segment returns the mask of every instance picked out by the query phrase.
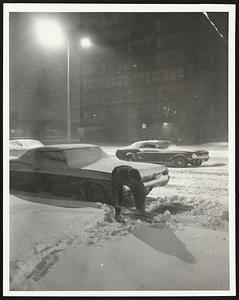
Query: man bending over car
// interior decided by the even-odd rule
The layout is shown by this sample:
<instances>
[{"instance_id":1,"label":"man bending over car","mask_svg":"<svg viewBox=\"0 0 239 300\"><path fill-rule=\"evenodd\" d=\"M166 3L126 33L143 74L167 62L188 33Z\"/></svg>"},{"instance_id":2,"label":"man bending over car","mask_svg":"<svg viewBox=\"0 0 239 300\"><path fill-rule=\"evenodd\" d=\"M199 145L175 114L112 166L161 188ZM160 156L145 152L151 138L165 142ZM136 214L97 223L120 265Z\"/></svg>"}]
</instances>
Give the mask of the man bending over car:
<instances>
[{"instance_id":1,"label":"man bending over car","mask_svg":"<svg viewBox=\"0 0 239 300\"><path fill-rule=\"evenodd\" d=\"M139 171L129 166L119 166L114 169L112 173L112 195L113 205L115 209L115 219L119 221L121 220L120 214L121 212L121 204L123 200L123 187L124 185L128 186L131 190L133 194L135 200L136 212L137 214L145 216L146 215L145 208L145 191L144 187Z\"/></svg>"}]
</instances>

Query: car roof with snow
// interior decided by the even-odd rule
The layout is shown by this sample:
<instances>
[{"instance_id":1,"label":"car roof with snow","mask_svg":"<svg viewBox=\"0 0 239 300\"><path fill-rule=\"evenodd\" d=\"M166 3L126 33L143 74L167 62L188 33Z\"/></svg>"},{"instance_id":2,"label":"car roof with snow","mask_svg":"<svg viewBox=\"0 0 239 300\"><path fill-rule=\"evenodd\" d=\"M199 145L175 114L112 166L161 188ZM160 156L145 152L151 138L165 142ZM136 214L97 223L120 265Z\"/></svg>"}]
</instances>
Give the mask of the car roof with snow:
<instances>
[{"instance_id":1,"label":"car roof with snow","mask_svg":"<svg viewBox=\"0 0 239 300\"><path fill-rule=\"evenodd\" d=\"M26 139L28 138L24 139L22 138L20 139L10 139L10 144L13 144L24 143L22 144L27 143L36 143L43 144L39 141L41 140L33 139Z\"/></svg>"},{"instance_id":2,"label":"car roof with snow","mask_svg":"<svg viewBox=\"0 0 239 300\"><path fill-rule=\"evenodd\" d=\"M39 147L36 148L32 151L39 151L37 150L43 151L54 150L58 151L74 149L80 149L91 148L95 148L99 147L99 146L91 144L58 144L56 145L51 145Z\"/></svg>"},{"instance_id":3,"label":"car roof with snow","mask_svg":"<svg viewBox=\"0 0 239 300\"><path fill-rule=\"evenodd\" d=\"M145 140L141 141L138 141L132 144L133 145L139 145L145 143L153 143L151 144L158 143L164 143L162 142L173 143L171 141L167 140Z\"/></svg>"},{"instance_id":4,"label":"car roof with snow","mask_svg":"<svg viewBox=\"0 0 239 300\"><path fill-rule=\"evenodd\" d=\"M43 146L43 143L42 145L41 141L34 139L12 139L9 141L9 145L11 150L16 149L29 149Z\"/></svg>"}]
</instances>

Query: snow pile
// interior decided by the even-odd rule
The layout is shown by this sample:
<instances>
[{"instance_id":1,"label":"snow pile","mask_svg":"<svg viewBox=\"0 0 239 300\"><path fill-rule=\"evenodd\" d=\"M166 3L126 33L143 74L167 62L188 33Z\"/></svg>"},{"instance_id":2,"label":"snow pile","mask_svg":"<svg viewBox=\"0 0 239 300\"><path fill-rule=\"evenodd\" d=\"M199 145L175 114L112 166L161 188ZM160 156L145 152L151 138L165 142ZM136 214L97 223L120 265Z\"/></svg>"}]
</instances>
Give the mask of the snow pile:
<instances>
[{"instance_id":1,"label":"snow pile","mask_svg":"<svg viewBox=\"0 0 239 300\"><path fill-rule=\"evenodd\" d=\"M213 229L226 230L228 229L229 214L228 187L228 171L227 148L226 144L221 147L214 144L207 148L203 144L202 148L214 150L208 162L204 163L201 167L195 168L170 168L169 171L170 179L168 184L162 188L157 188L153 189L149 196L147 211L151 212L157 218L168 209L172 215L172 220L185 225L202 226ZM225 151L222 157L218 159L218 154L214 156L214 152L220 152L221 150ZM153 198L157 199L154 201L149 201Z\"/></svg>"},{"instance_id":2,"label":"snow pile","mask_svg":"<svg viewBox=\"0 0 239 300\"><path fill-rule=\"evenodd\" d=\"M182 197L175 195L170 197L158 197L156 201L151 202L146 209L156 220L163 221L166 217L172 222L181 223L185 225L190 224L202 226L213 229L220 229L227 228L229 219L229 213L227 209L218 201L209 200L196 197ZM169 218L169 213L171 216Z\"/></svg>"}]
</instances>

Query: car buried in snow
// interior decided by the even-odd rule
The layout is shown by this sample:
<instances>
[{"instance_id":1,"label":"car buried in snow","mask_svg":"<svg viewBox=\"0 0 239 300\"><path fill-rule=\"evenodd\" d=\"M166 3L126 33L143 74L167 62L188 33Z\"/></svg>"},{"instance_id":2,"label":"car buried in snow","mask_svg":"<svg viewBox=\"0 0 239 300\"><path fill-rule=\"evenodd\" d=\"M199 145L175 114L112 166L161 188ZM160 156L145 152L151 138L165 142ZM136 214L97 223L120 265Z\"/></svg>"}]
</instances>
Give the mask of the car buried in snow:
<instances>
[{"instance_id":1,"label":"car buried in snow","mask_svg":"<svg viewBox=\"0 0 239 300\"><path fill-rule=\"evenodd\" d=\"M116 151L116 155L119 159L129 161L146 162L150 163L163 164L168 166L179 167L185 167L191 165L197 167L201 166L201 164L209 159L209 152L205 150L194 150L177 145L170 141L162 140L147 140L133 143L129 146L123 148Z\"/></svg>"},{"instance_id":2,"label":"car buried in snow","mask_svg":"<svg viewBox=\"0 0 239 300\"><path fill-rule=\"evenodd\" d=\"M11 190L20 190L34 192L49 192L59 196L61 195L88 201L111 203L111 186L112 172L115 167L125 165L130 166L138 170L144 185L146 195L155 187L166 185L169 179L168 170L166 166L162 165L156 165L147 163L127 162L122 163L122 161L105 153L99 146L87 144L65 144L63 145L57 145L45 146L29 150L19 157L10 159L10 186ZM126 194L130 192L129 188L125 187Z\"/></svg>"}]
</instances>

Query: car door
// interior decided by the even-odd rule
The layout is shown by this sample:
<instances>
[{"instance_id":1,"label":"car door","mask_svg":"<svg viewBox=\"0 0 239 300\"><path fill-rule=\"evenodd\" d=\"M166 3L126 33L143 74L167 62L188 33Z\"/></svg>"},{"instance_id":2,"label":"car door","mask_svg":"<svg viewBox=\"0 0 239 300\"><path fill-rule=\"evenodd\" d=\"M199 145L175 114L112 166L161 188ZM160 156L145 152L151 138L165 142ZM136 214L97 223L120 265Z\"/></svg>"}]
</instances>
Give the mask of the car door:
<instances>
[{"instance_id":1,"label":"car door","mask_svg":"<svg viewBox=\"0 0 239 300\"><path fill-rule=\"evenodd\" d=\"M23 160L19 158L15 159L10 159L10 189L13 190L17 190L30 191L32 186L32 184L34 177L34 173L32 165L28 160Z\"/></svg>"},{"instance_id":2,"label":"car door","mask_svg":"<svg viewBox=\"0 0 239 300\"><path fill-rule=\"evenodd\" d=\"M142 161L155 163L159 162L159 151L156 143L145 143L141 145L140 150L141 151L140 156L142 160Z\"/></svg>"},{"instance_id":3,"label":"car door","mask_svg":"<svg viewBox=\"0 0 239 300\"><path fill-rule=\"evenodd\" d=\"M27 191L41 192L43 191L50 192L56 194L63 195L67 195L71 194L72 190L72 182L79 178L77 178L76 174L71 175L71 170L67 164L64 156L63 151L47 150L38 150L29 152L29 155L25 155L24 157L11 161L11 179L10 181L12 189Z\"/></svg>"},{"instance_id":4,"label":"car door","mask_svg":"<svg viewBox=\"0 0 239 300\"><path fill-rule=\"evenodd\" d=\"M63 194L68 194L70 189L69 184L70 176L68 176L68 171L69 167L67 166L65 157L64 156L63 151L59 151L51 150L47 151L43 150L45 151L40 151L36 152L32 158L32 166L34 174L34 180L35 180L34 184L37 190L41 190L60 194L65 193Z\"/></svg>"},{"instance_id":5,"label":"car door","mask_svg":"<svg viewBox=\"0 0 239 300\"><path fill-rule=\"evenodd\" d=\"M170 150L170 145L171 147L172 143L167 141L162 141L158 143L158 153L159 159L161 163L166 163L171 162L174 157L175 153L175 151Z\"/></svg>"},{"instance_id":6,"label":"car door","mask_svg":"<svg viewBox=\"0 0 239 300\"><path fill-rule=\"evenodd\" d=\"M35 156L34 161L35 176L37 179L36 185L40 187L38 188L41 190L47 191L59 196L72 197L83 197L81 190L81 183L84 181L80 175L79 169L70 167L67 163L67 161L63 151L50 151L44 151L41 153L39 153Z\"/></svg>"},{"instance_id":7,"label":"car door","mask_svg":"<svg viewBox=\"0 0 239 300\"><path fill-rule=\"evenodd\" d=\"M142 153L140 155L143 161L154 163L166 163L172 160L173 156L171 152L168 149L169 143L166 141L162 141L164 142L152 143L147 143L143 144L141 149L140 149Z\"/></svg>"}]
</instances>

